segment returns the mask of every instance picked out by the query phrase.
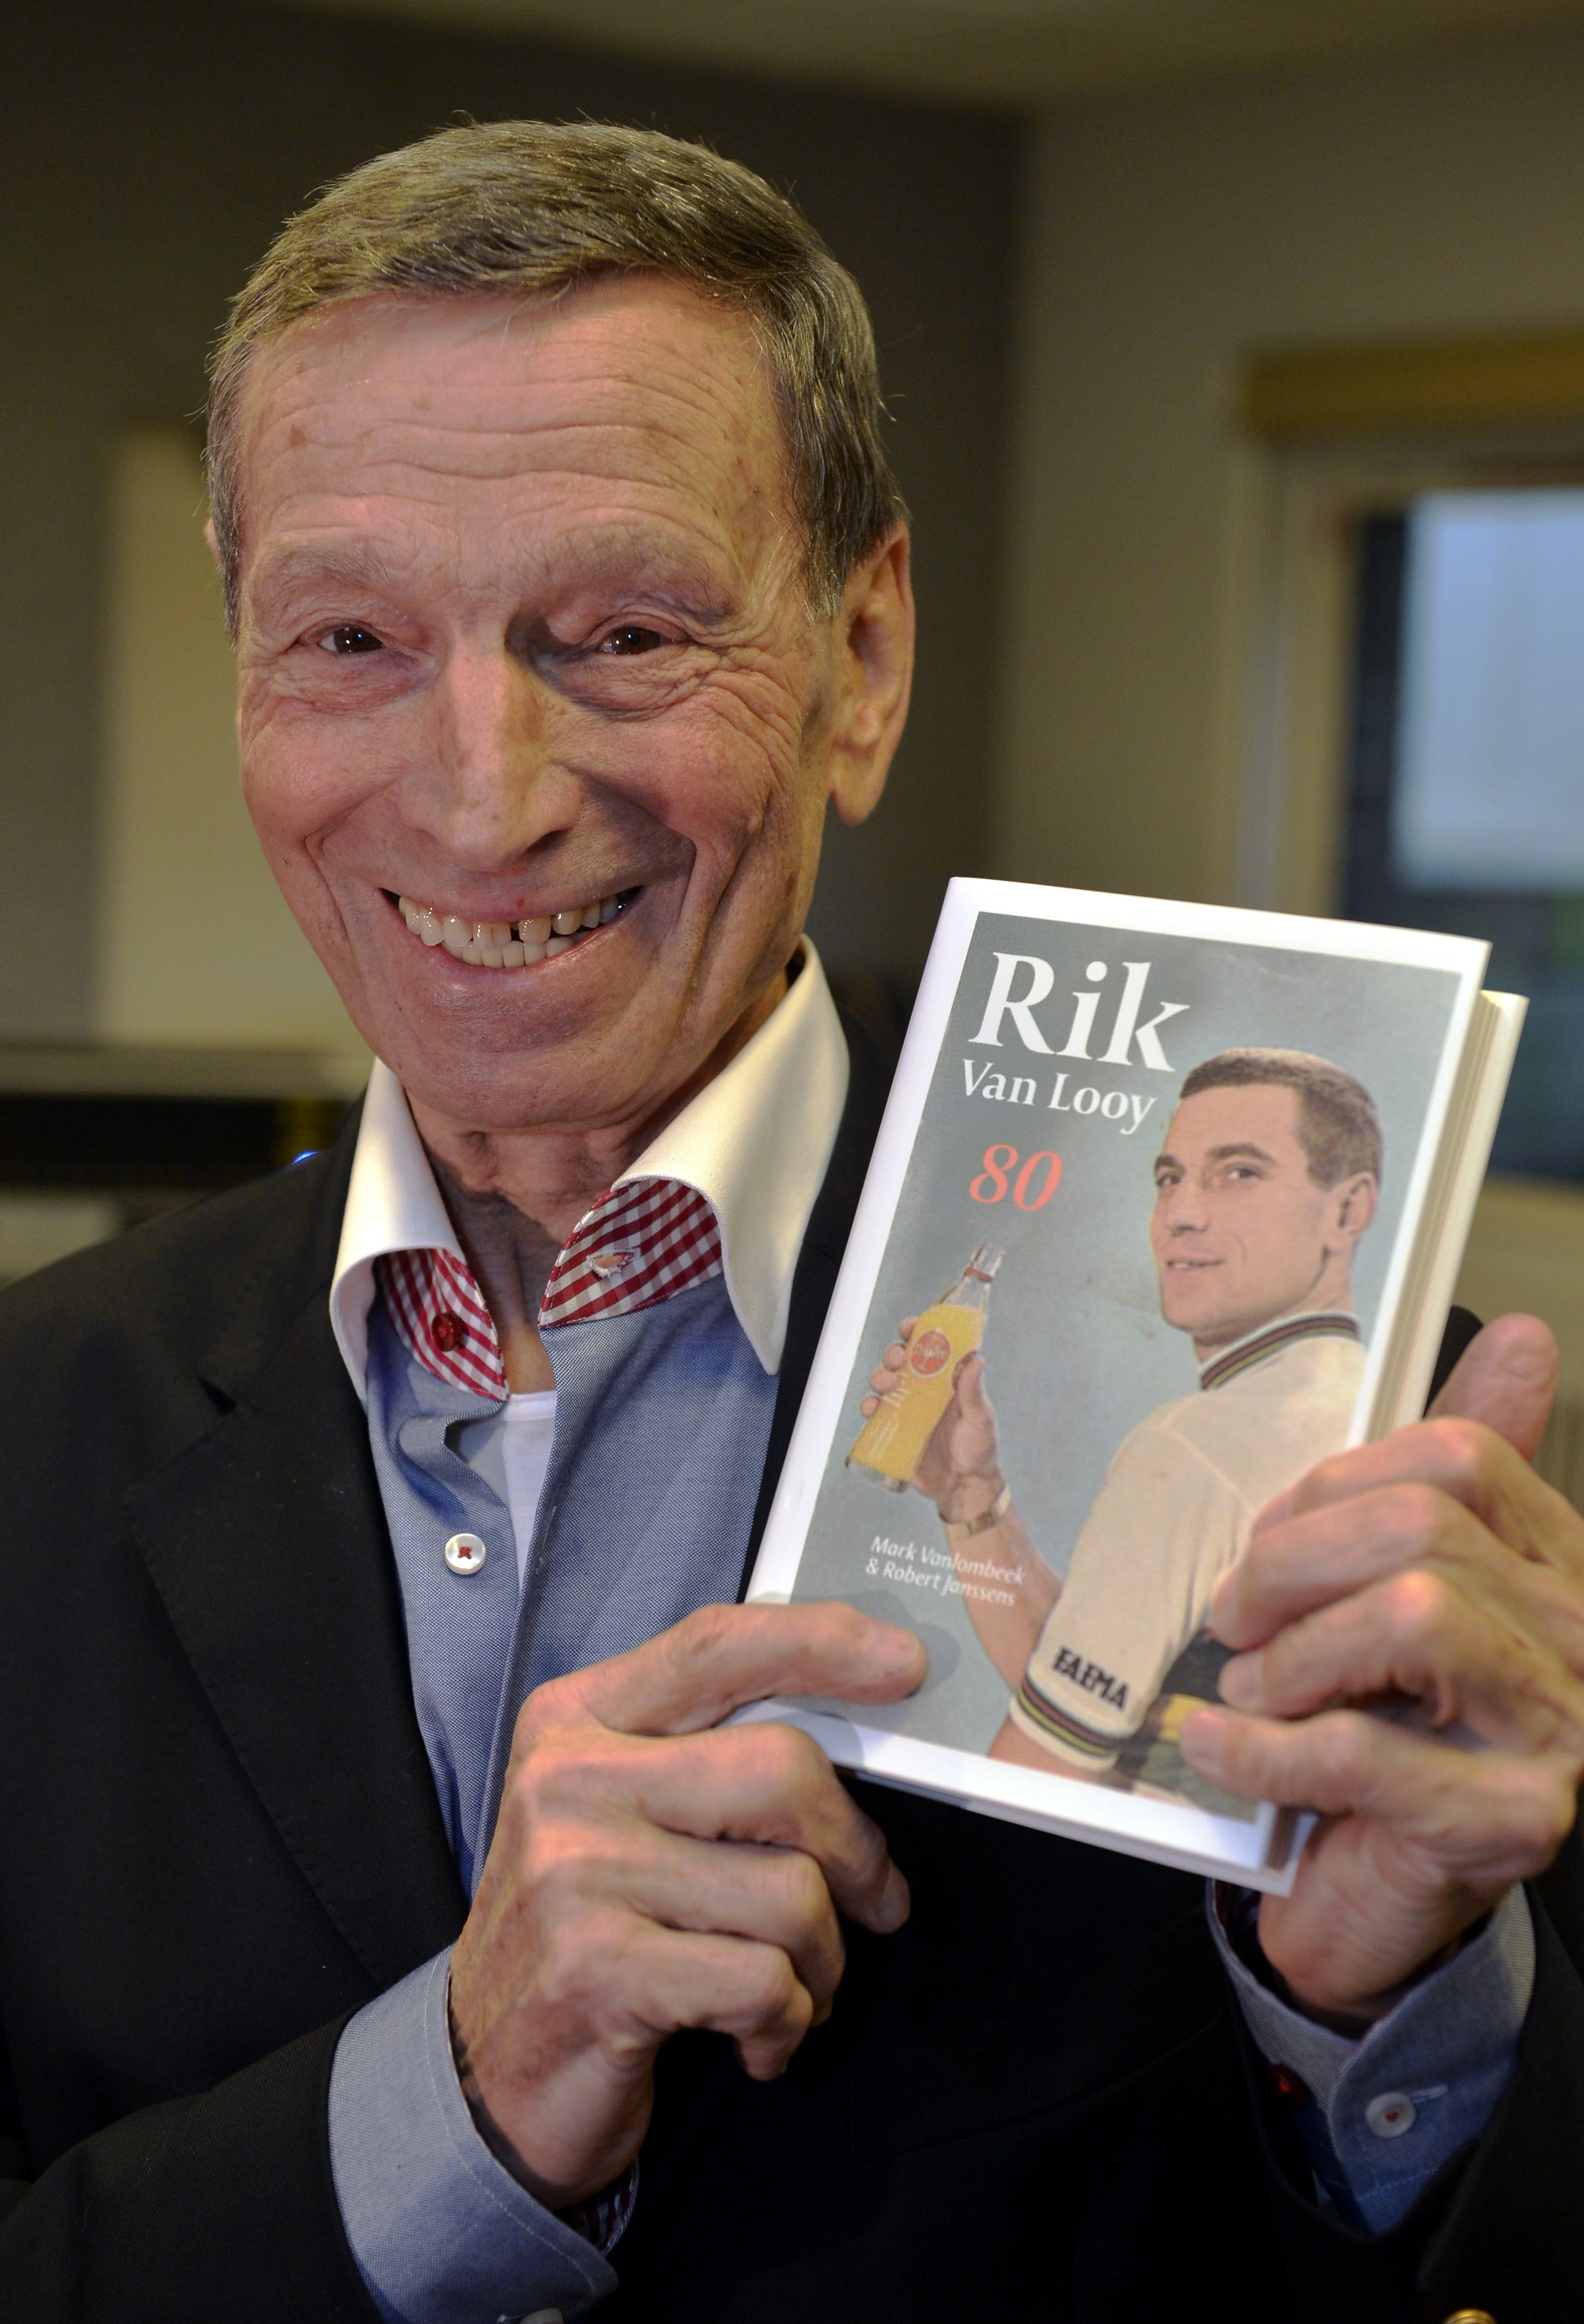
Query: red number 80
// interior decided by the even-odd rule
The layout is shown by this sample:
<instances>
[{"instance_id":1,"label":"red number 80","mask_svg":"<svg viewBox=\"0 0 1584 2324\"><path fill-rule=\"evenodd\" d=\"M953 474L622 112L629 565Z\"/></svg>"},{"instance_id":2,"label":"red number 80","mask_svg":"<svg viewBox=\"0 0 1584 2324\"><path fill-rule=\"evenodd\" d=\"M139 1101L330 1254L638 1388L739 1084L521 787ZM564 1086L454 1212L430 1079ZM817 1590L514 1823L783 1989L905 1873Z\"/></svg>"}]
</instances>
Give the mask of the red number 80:
<instances>
[{"instance_id":1,"label":"red number 80","mask_svg":"<svg viewBox=\"0 0 1584 2324\"><path fill-rule=\"evenodd\" d=\"M1061 1157L1053 1151L1042 1150L1029 1157L1018 1170L1018 1151L1008 1144L993 1144L984 1151L981 1171L972 1180L969 1190L972 1200L990 1205L1003 1200L1010 1184L1015 1205L1027 1213L1041 1210L1052 1198L1062 1176ZM1035 1176L1041 1165L1046 1166L1043 1185L1037 1193L1033 1192ZM1015 1183L1010 1182L1010 1173L1018 1171Z\"/></svg>"}]
</instances>

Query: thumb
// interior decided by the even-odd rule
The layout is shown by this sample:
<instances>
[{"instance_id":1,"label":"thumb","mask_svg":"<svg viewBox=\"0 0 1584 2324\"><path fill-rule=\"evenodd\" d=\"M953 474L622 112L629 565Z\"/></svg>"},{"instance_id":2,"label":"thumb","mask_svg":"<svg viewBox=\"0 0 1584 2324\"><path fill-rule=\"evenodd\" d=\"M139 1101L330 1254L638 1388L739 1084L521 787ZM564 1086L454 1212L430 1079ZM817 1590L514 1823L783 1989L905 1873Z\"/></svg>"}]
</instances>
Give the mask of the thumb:
<instances>
[{"instance_id":1,"label":"thumb","mask_svg":"<svg viewBox=\"0 0 1584 2324\"><path fill-rule=\"evenodd\" d=\"M1491 1427L1527 1459L1533 1459L1545 1430L1557 1385L1559 1360L1556 1340L1548 1326L1536 1317L1515 1313L1500 1318L1481 1329L1462 1355L1430 1410L1429 1417L1468 1417Z\"/></svg>"},{"instance_id":2,"label":"thumb","mask_svg":"<svg viewBox=\"0 0 1584 2324\"><path fill-rule=\"evenodd\" d=\"M993 1425L994 1418L984 1385L984 1359L975 1351L961 1360L954 1376L954 1386L964 1417L986 1419Z\"/></svg>"}]
</instances>

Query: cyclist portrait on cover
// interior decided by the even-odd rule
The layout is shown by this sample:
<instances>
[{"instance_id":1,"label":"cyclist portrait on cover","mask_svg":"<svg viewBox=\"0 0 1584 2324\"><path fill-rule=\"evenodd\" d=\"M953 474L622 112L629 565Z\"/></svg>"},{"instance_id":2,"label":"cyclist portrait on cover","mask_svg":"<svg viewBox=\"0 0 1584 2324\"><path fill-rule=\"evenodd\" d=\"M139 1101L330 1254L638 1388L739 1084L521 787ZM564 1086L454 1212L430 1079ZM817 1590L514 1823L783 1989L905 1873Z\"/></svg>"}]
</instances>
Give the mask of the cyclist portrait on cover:
<instances>
[{"instance_id":1,"label":"cyclist portrait on cover","mask_svg":"<svg viewBox=\"0 0 1584 2324\"><path fill-rule=\"evenodd\" d=\"M1195 1700L1214 1700L1226 1653L1205 1628L1215 1583L1244 1550L1258 1512L1298 1475L1346 1445L1366 1362L1353 1294L1353 1252L1377 1213L1383 1139L1376 1105L1358 1079L1325 1058L1281 1048L1234 1048L1211 1056L1187 1074L1156 1159L1149 1233L1164 1322L1193 1341L1198 1388L1152 1411L1124 1437L1078 1535L1064 1579L1039 1554L1002 1474L997 1423L978 1351L958 1364L953 1397L927 1443L912 1483L936 1505L979 1640L1010 1691L1007 1715L990 1756L1127 1788L1191 1797L1224 1813L1253 1813L1194 1776L1175 1748L1175 1733ZM866 1414L898 1381L913 1323L908 1318L870 1379Z\"/></svg>"}]
</instances>

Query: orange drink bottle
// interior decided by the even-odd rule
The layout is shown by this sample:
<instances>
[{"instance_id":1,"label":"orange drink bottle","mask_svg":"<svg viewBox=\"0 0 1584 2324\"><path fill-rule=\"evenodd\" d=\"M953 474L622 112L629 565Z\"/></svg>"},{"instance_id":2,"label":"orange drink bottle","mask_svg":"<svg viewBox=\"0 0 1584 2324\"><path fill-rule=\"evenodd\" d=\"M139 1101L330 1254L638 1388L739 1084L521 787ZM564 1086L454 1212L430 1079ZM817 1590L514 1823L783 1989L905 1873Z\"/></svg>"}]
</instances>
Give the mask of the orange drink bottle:
<instances>
[{"instance_id":1,"label":"orange drink bottle","mask_svg":"<svg viewBox=\"0 0 1584 2324\"><path fill-rule=\"evenodd\" d=\"M981 1345L990 1288L1003 1257L980 1245L953 1285L918 1318L907 1345L901 1379L879 1398L879 1408L866 1422L846 1459L848 1463L889 1489L899 1491L908 1487L931 1436L951 1401L958 1363Z\"/></svg>"}]
</instances>

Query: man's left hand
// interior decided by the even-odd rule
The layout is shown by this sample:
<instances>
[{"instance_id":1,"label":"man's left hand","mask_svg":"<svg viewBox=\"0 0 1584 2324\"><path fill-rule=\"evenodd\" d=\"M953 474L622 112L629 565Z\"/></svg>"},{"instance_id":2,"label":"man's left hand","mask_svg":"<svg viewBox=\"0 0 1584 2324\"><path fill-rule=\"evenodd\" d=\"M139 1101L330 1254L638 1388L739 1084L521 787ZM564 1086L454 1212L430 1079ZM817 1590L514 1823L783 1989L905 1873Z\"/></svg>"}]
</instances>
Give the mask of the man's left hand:
<instances>
[{"instance_id":1,"label":"man's left hand","mask_svg":"<svg viewBox=\"0 0 1584 2324\"><path fill-rule=\"evenodd\" d=\"M1261 1514L1246 1554L1218 1586L1211 1615L1216 1636L1241 1651L1221 1677L1227 1708L1195 1711L1181 1730L1183 1756L1204 1776L1234 1794L1320 1812L1290 1897L1262 1900L1260 1944L1298 2006L1323 2018L1377 2019L1513 1886L1549 1866L1572 1826L1584 1763L1584 1520L1527 1465L1546 1423L1558 1372L1555 1341L1535 1318L1509 1315L1479 1333L1423 1422L1321 1463Z\"/></svg>"}]
</instances>

